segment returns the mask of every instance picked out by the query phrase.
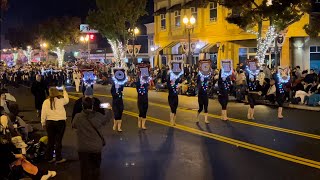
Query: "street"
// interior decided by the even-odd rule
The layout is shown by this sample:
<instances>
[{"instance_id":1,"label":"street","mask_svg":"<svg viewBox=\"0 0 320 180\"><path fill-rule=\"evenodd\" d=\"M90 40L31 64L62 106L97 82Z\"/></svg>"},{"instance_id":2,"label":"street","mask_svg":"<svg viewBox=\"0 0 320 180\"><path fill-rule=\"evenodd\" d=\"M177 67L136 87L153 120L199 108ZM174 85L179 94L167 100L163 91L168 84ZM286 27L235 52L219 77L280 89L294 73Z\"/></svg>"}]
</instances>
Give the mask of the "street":
<instances>
[{"instance_id":1,"label":"street","mask_svg":"<svg viewBox=\"0 0 320 180\"><path fill-rule=\"evenodd\" d=\"M149 96L149 105L147 126L148 130L140 132L137 127L137 118L138 112L135 89L125 87L124 94L125 111L123 119L123 133L112 132L112 122L108 123L104 131L106 143L103 153L101 169L102 180L141 179L151 180L175 179L202 180L221 179L225 180L246 179L319 179L320 175L320 129L319 112L290 109L284 109L284 120L278 120L275 108L262 105L255 107L255 121L250 121L246 119L248 105L232 102L228 103L228 111L229 121L219 120L221 107L216 100L209 100L209 125L205 124L202 116L199 124L194 123L198 106L196 97L179 96L179 106L177 114L177 126L171 127L169 123L169 113L168 98L166 93L150 91ZM57 172L56 180L75 180L80 179L80 168L77 159L75 132L71 129L70 120L74 100L82 95L75 93L73 88L68 88L71 102L67 106L68 124L63 141L63 156L69 160L65 164L57 165L39 164ZM11 93L15 96L20 107L21 113L27 122L40 129L40 119L36 118L33 99L29 89L21 87L17 89L10 89ZM110 87L96 85L94 94L104 102L111 102ZM45 131L39 130L40 135L45 135Z\"/></svg>"}]
</instances>

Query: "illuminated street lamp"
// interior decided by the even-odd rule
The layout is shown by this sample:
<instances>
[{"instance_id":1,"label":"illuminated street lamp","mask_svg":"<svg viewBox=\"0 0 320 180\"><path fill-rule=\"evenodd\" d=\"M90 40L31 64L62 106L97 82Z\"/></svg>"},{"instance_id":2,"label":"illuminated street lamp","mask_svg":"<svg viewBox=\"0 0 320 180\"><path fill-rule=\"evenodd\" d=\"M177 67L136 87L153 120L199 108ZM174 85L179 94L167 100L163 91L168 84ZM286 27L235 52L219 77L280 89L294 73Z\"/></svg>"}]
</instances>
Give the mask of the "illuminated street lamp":
<instances>
[{"instance_id":1,"label":"illuminated street lamp","mask_svg":"<svg viewBox=\"0 0 320 180\"><path fill-rule=\"evenodd\" d=\"M136 27L134 29L130 29L128 30L130 34L131 32L132 36L132 49L133 47L132 51L132 55L133 63L135 64L138 63L134 60L136 60L136 55L137 57L138 52L136 52L135 47L135 43L136 37L140 34L140 30Z\"/></svg>"},{"instance_id":2,"label":"illuminated street lamp","mask_svg":"<svg viewBox=\"0 0 320 180\"><path fill-rule=\"evenodd\" d=\"M196 20L192 15L190 18L186 17L183 18L183 22L185 25L186 30L188 33L188 62L191 66L192 65L192 61L191 46L191 31L193 31L194 27L195 22L196 24Z\"/></svg>"},{"instance_id":3,"label":"illuminated street lamp","mask_svg":"<svg viewBox=\"0 0 320 180\"><path fill-rule=\"evenodd\" d=\"M87 43L88 47L87 46L88 54L88 60L90 60L90 39L91 39L93 40L94 36L95 35L90 35L93 37L91 38L89 37L91 36L87 35L85 36L81 36L80 38L80 42L85 43Z\"/></svg>"}]
</instances>

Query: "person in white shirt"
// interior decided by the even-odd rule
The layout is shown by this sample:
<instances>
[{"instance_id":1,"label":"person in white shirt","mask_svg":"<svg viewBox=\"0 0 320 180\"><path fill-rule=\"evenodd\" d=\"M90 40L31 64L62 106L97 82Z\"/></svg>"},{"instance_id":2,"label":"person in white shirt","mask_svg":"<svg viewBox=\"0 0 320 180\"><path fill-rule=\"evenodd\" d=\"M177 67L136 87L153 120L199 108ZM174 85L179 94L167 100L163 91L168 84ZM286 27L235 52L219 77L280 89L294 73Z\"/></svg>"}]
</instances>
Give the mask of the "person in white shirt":
<instances>
[{"instance_id":1,"label":"person in white shirt","mask_svg":"<svg viewBox=\"0 0 320 180\"><path fill-rule=\"evenodd\" d=\"M54 162L59 163L65 162L67 160L62 158L61 154L62 144L62 139L65 131L66 125L66 119L67 119L65 107L64 106L69 103L69 98L67 92L63 86L63 97L57 88L51 87L49 90L49 98L45 100L42 106L41 121L42 127L46 129L48 136L48 143L46 157L49 162L50 163ZM55 149L55 158L53 158L53 153Z\"/></svg>"},{"instance_id":2,"label":"person in white shirt","mask_svg":"<svg viewBox=\"0 0 320 180\"><path fill-rule=\"evenodd\" d=\"M80 83L81 79L81 75L80 71L76 70L73 72L73 79L75 83L76 91L77 92L79 92Z\"/></svg>"}]
</instances>

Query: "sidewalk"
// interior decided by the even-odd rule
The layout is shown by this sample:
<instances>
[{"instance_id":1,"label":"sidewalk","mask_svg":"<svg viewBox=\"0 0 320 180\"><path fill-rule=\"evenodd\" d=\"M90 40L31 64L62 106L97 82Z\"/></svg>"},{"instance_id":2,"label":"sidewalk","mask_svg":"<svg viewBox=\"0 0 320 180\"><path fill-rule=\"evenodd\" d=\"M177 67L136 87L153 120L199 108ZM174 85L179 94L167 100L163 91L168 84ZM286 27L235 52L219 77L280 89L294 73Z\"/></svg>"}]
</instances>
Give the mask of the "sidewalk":
<instances>
[{"instance_id":1,"label":"sidewalk","mask_svg":"<svg viewBox=\"0 0 320 180\"><path fill-rule=\"evenodd\" d=\"M197 97L191 96L180 95L179 97L179 101L184 102L188 102L187 104L183 104L183 106L189 106L184 108L192 108L197 107ZM315 111L319 111L320 113L320 106L313 107L305 105L294 104L290 104L286 103L284 105L285 108L289 108L302 110ZM151 97L161 102L166 103L167 103L167 96L168 98L167 92L156 92L155 90L151 90L150 92L149 90L150 97ZM136 90L133 88L125 88L123 93L125 97L136 98L136 95L134 95ZM101 89L103 89L104 93L110 93L110 85L107 85L109 86L97 84L93 87L98 91L101 95ZM235 101L235 100L232 95L231 97L230 95L230 101ZM273 106L275 105L260 103L263 105L269 106ZM209 99L209 101L215 101L218 99L214 98L216 99Z\"/></svg>"}]
</instances>

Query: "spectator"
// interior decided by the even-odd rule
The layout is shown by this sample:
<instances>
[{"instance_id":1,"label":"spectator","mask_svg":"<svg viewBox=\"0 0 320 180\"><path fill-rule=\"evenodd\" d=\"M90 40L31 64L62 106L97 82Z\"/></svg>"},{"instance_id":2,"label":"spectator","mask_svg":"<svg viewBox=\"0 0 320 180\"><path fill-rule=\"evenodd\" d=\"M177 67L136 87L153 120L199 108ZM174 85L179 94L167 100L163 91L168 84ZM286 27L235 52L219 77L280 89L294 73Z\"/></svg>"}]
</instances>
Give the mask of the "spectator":
<instances>
[{"instance_id":1,"label":"spectator","mask_svg":"<svg viewBox=\"0 0 320 180\"><path fill-rule=\"evenodd\" d=\"M309 83L313 83L314 81L317 82L318 82L318 75L313 71L315 70L311 69L309 74L307 74L305 78L304 77L305 82L309 84Z\"/></svg>"},{"instance_id":2,"label":"spectator","mask_svg":"<svg viewBox=\"0 0 320 180\"><path fill-rule=\"evenodd\" d=\"M308 70L304 70L303 72L302 70L301 78L305 78L308 73Z\"/></svg>"},{"instance_id":3,"label":"spectator","mask_svg":"<svg viewBox=\"0 0 320 180\"><path fill-rule=\"evenodd\" d=\"M297 78L297 79L301 78L302 73L300 67L301 66L296 66L295 70L295 74Z\"/></svg>"},{"instance_id":4,"label":"spectator","mask_svg":"<svg viewBox=\"0 0 320 180\"><path fill-rule=\"evenodd\" d=\"M47 86L42 79L41 75L36 75L36 81L32 83L31 91L35 99L35 109L36 107L38 117L42 116L41 115L41 113L42 105L46 98L49 93L48 92L48 88Z\"/></svg>"},{"instance_id":5,"label":"spectator","mask_svg":"<svg viewBox=\"0 0 320 180\"><path fill-rule=\"evenodd\" d=\"M265 74L265 78L270 80L271 78L271 73L270 69L265 65L267 64L263 64L262 67L263 73Z\"/></svg>"},{"instance_id":6,"label":"spectator","mask_svg":"<svg viewBox=\"0 0 320 180\"><path fill-rule=\"evenodd\" d=\"M105 113L104 109L101 109L100 107L100 103L101 103L99 99L94 97L93 96L93 89L90 87L88 87L85 92L83 97L82 97L75 101L75 102L72 115L72 121L77 113L81 113L83 109L82 107L82 103L85 98L90 97L88 98L93 98L94 100L94 105L93 107L96 112L100 112L103 116Z\"/></svg>"},{"instance_id":7,"label":"spectator","mask_svg":"<svg viewBox=\"0 0 320 180\"><path fill-rule=\"evenodd\" d=\"M9 103L7 101L6 96L7 90L6 89L2 89L0 92L1 96L0 100L1 102L1 107L3 107L5 112L8 113L10 113L8 106L9 108Z\"/></svg>"},{"instance_id":8,"label":"spectator","mask_svg":"<svg viewBox=\"0 0 320 180\"><path fill-rule=\"evenodd\" d=\"M270 86L268 90L266 95L266 99L270 101L271 103L275 103L276 88L275 84L275 80L272 79L270 82Z\"/></svg>"},{"instance_id":9,"label":"spectator","mask_svg":"<svg viewBox=\"0 0 320 180\"><path fill-rule=\"evenodd\" d=\"M62 139L65 131L66 125L66 111L64 106L69 103L69 98L67 92L63 86L63 97L60 93L57 88L51 87L49 90L49 98L45 100L42 107L41 120L42 127L46 128L48 136L48 141L47 152L46 157L49 162L50 163L54 162L58 163L62 163L66 161L66 159L62 158L61 152L62 148ZM55 156L57 157L53 158L53 153L55 149Z\"/></svg>"},{"instance_id":10,"label":"spectator","mask_svg":"<svg viewBox=\"0 0 320 180\"><path fill-rule=\"evenodd\" d=\"M72 126L76 130L78 143L78 153L80 162L81 172L81 180L97 180L99 179L101 159L101 152L105 144L105 141L101 132L102 127L105 126L107 121L111 119L111 112L106 113L107 117L103 116L102 114L95 111L93 107L94 106L94 102L93 98L86 97L83 101L83 109L81 113L76 114Z\"/></svg>"}]
</instances>

